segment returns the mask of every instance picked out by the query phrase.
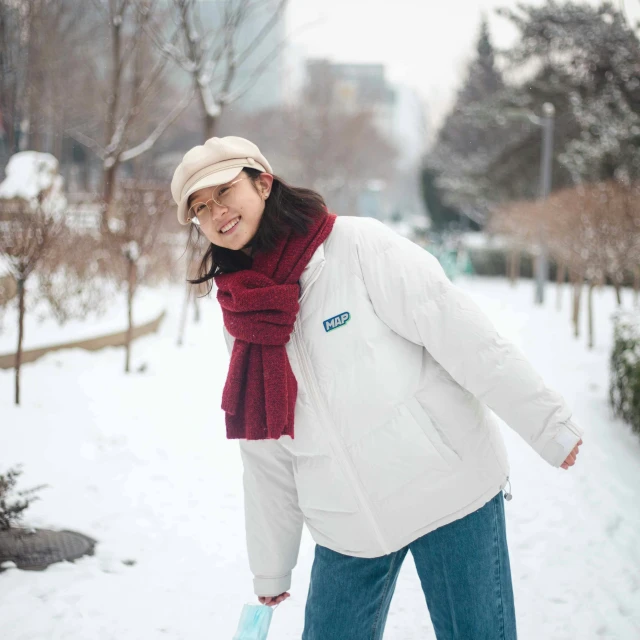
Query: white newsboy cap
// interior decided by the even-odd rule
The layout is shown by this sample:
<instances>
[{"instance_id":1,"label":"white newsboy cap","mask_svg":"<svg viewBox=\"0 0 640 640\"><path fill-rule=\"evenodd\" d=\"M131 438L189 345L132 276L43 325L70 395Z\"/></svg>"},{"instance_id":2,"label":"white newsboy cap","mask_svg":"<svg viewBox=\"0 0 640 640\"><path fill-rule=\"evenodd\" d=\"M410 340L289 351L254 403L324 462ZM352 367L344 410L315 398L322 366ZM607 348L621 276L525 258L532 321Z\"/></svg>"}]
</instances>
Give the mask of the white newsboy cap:
<instances>
[{"instance_id":1,"label":"white newsboy cap","mask_svg":"<svg viewBox=\"0 0 640 640\"><path fill-rule=\"evenodd\" d=\"M181 224L188 224L187 207L188 196L200 189L227 183L238 175L244 167L252 168L267 173L273 173L270 164L256 145L244 138L233 136L229 136L221 138L214 137L209 139L202 145L195 146L186 153L174 173L171 184L172 197L178 206L177 212L178 220Z\"/></svg>"}]
</instances>

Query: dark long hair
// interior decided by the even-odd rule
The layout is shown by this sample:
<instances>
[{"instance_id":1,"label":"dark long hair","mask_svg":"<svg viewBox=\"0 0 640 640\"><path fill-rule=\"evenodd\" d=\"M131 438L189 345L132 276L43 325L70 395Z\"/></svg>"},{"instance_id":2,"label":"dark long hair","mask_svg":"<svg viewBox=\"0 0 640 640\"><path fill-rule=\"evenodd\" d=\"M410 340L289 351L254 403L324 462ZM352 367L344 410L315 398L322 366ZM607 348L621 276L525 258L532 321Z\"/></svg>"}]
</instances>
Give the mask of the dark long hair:
<instances>
[{"instance_id":1,"label":"dark long hair","mask_svg":"<svg viewBox=\"0 0 640 640\"><path fill-rule=\"evenodd\" d=\"M251 249L252 255L273 250L277 244L290 230L299 235L306 234L315 218L328 214L325 202L321 195L310 189L292 187L280 178L274 175L270 194L265 203L265 209L255 236L248 245ZM252 257L239 250L232 250L209 243L199 265L197 277L189 282L196 285L208 283L207 294L211 292L213 278L218 275L226 274L250 268L252 264ZM189 243L195 256L201 241L205 236L196 225L192 225ZM263 172L246 166L243 170L254 184Z\"/></svg>"}]
</instances>

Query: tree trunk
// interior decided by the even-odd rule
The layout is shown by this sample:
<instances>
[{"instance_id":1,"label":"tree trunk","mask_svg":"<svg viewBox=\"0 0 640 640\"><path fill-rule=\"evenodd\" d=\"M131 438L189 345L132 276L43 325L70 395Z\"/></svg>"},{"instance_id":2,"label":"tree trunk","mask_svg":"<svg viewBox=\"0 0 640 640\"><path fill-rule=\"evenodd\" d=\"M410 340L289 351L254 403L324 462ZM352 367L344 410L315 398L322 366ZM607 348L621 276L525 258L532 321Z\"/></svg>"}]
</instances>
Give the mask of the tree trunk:
<instances>
[{"instance_id":1,"label":"tree trunk","mask_svg":"<svg viewBox=\"0 0 640 640\"><path fill-rule=\"evenodd\" d=\"M640 267L635 267L634 272L634 279L633 283L634 295L634 305L637 306L639 301L640 283Z\"/></svg>"},{"instance_id":2,"label":"tree trunk","mask_svg":"<svg viewBox=\"0 0 640 640\"><path fill-rule=\"evenodd\" d=\"M64 136L60 133L58 133L54 139L53 155L59 159L61 166L65 160L63 157L64 153ZM56 124L56 128L57 132L62 132L65 131L65 115L63 110L61 109L58 114L54 114L52 119Z\"/></svg>"},{"instance_id":3,"label":"tree trunk","mask_svg":"<svg viewBox=\"0 0 640 640\"><path fill-rule=\"evenodd\" d=\"M206 139L208 139L215 136L216 130L217 128L218 118L210 115L205 112L204 118L204 122Z\"/></svg>"},{"instance_id":4,"label":"tree trunk","mask_svg":"<svg viewBox=\"0 0 640 640\"><path fill-rule=\"evenodd\" d=\"M103 168L103 197L104 207L101 218L101 229L103 232L108 231L109 212L115 191L115 183L117 167L117 164L114 165L108 168Z\"/></svg>"},{"instance_id":5,"label":"tree trunk","mask_svg":"<svg viewBox=\"0 0 640 640\"><path fill-rule=\"evenodd\" d=\"M593 303L593 291L595 287L595 283L589 281L588 288L588 333L589 331L588 340L588 345L589 349L593 349L594 345L594 326Z\"/></svg>"},{"instance_id":6,"label":"tree trunk","mask_svg":"<svg viewBox=\"0 0 640 640\"><path fill-rule=\"evenodd\" d=\"M580 334L580 306L582 287L582 279L578 279L574 284L573 309L574 338L578 338Z\"/></svg>"},{"instance_id":7,"label":"tree trunk","mask_svg":"<svg viewBox=\"0 0 640 640\"><path fill-rule=\"evenodd\" d=\"M617 306L619 307L622 306L621 287L620 283L616 283L615 288Z\"/></svg>"},{"instance_id":8,"label":"tree trunk","mask_svg":"<svg viewBox=\"0 0 640 640\"><path fill-rule=\"evenodd\" d=\"M520 275L520 271L521 255L519 249L514 249L508 253L508 273L511 285L516 286Z\"/></svg>"},{"instance_id":9,"label":"tree trunk","mask_svg":"<svg viewBox=\"0 0 640 640\"><path fill-rule=\"evenodd\" d=\"M562 306L562 298L563 286L566 280L567 268L565 264L559 263L557 267L557 292L556 307L559 312Z\"/></svg>"},{"instance_id":10,"label":"tree trunk","mask_svg":"<svg viewBox=\"0 0 640 640\"><path fill-rule=\"evenodd\" d=\"M111 63L110 94L107 103L107 109L105 127L105 140L107 145L112 144L116 130L122 89L121 85L122 73L121 55L122 43L122 20L111 19ZM101 231L108 231L109 212L115 189L115 182L118 166L118 148L114 152L113 164L108 167L103 167L103 198L105 206L101 216Z\"/></svg>"},{"instance_id":11,"label":"tree trunk","mask_svg":"<svg viewBox=\"0 0 640 640\"><path fill-rule=\"evenodd\" d=\"M183 305L179 329L179 333L177 343L178 346L182 346L184 342L184 338L189 304L193 286L187 283L185 291L185 295Z\"/></svg>"},{"instance_id":12,"label":"tree trunk","mask_svg":"<svg viewBox=\"0 0 640 640\"><path fill-rule=\"evenodd\" d=\"M18 305L19 309L18 324L18 343L16 352L15 367L15 404L20 405L20 377L23 345L24 327L25 305L25 278L19 278L17 282L18 294Z\"/></svg>"},{"instance_id":13,"label":"tree trunk","mask_svg":"<svg viewBox=\"0 0 640 640\"><path fill-rule=\"evenodd\" d=\"M136 264L133 260L129 260L128 275L127 304L128 322L125 343L126 356L125 363L125 372L130 373L131 346L133 329L133 303L136 284L137 271Z\"/></svg>"}]
</instances>

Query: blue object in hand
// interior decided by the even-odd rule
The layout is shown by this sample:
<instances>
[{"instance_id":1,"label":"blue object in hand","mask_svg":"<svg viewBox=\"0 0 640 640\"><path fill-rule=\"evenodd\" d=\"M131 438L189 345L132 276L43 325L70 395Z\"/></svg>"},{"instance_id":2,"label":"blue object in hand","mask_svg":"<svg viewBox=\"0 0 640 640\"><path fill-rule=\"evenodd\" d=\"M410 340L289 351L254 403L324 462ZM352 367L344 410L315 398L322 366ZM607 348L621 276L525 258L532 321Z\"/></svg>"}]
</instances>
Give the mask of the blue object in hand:
<instances>
[{"instance_id":1,"label":"blue object in hand","mask_svg":"<svg viewBox=\"0 0 640 640\"><path fill-rule=\"evenodd\" d=\"M242 610L239 625L233 640L267 640L268 633L273 614L273 610L270 606L263 605L245 604Z\"/></svg>"}]
</instances>

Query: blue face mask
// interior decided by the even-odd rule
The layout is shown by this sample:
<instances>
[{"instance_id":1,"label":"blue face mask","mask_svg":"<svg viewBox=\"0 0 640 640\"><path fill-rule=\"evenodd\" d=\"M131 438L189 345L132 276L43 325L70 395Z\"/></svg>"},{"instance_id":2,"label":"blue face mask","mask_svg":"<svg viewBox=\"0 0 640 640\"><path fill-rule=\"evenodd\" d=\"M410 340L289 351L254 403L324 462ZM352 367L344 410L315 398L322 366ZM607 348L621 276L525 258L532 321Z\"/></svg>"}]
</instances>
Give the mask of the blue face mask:
<instances>
[{"instance_id":1,"label":"blue face mask","mask_svg":"<svg viewBox=\"0 0 640 640\"><path fill-rule=\"evenodd\" d=\"M273 609L269 606L263 605L245 604L242 610L239 625L233 640L267 640L267 637L273 613Z\"/></svg>"}]
</instances>

